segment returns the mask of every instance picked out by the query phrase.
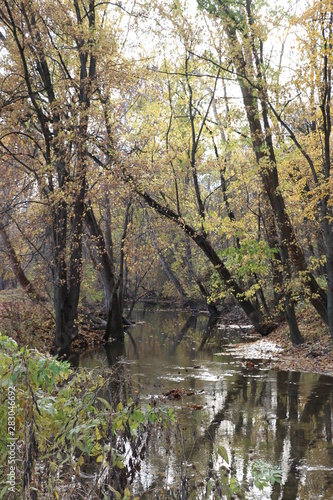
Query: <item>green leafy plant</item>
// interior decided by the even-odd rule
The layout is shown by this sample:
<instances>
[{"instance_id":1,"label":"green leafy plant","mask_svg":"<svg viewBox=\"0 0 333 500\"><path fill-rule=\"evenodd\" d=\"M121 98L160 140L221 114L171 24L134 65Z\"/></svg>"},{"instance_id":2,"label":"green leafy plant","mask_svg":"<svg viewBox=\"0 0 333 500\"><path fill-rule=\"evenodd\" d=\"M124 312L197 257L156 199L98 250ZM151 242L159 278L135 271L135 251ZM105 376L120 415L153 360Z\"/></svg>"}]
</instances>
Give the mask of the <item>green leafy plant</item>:
<instances>
[{"instance_id":1,"label":"green leafy plant","mask_svg":"<svg viewBox=\"0 0 333 500\"><path fill-rule=\"evenodd\" d=\"M228 453L225 447L221 445L217 445L215 449L215 461L222 460L222 464L217 471L214 471L212 477L208 481L206 487L206 498L220 499L225 498L231 498L236 495L240 498L244 498L244 492L236 477L231 472L228 466L230 464Z\"/></svg>"},{"instance_id":2,"label":"green leafy plant","mask_svg":"<svg viewBox=\"0 0 333 500\"><path fill-rule=\"evenodd\" d=\"M148 405L147 409L142 408L139 401L128 400L122 402L116 401L117 396L110 388L122 383L119 379L115 382L113 373L109 370L99 371L90 371L83 369L73 370L68 363L43 355L35 350L23 348L19 349L15 340L0 335L0 456L1 460L0 475L0 494L6 494L6 476L8 472L8 437L7 423L8 415L8 387L15 387L15 431L17 463L23 466L17 466L16 477L16 495L24 496L24 491L35 491L43 499L48 492L57 498L63 498L63 491L68 491L72 487L84 491L80 476L87 467L102 478L101 483L108 492L111 486L124 498L128 497L126 490L128 478L133 477L136 467L143 457L149 434L148 429L152 424L167 425L174 420L173 411L158 408L156 404ZM125 453L131 457L131 466L125 459ZM112 478L117 478L114 487Z\"/></svg>"},{"instance_id":3,"label":"green leafy plant","mask_svg":"<svg viewBox=\"0 0 333 500\"><path fill-rule=\"evenodd\" d=\"M281 484L282 480L282 472L280 468L276 466L272 466L258 459L253 466L252 473L254 480L254 484L262 491L266 486L273 485L277 483Z\"/></svg>"},{"instance_id":4,"label":"green leafy plant","mask_svg":"<svg viewBox=\"0 0 333 500\"><path fill-rule=\"evenodd\" d=\"M225 447L221 445L217 445L215 448L215 457L216 461L222 462L218 470L214 471L211 478L207 481L206 488L206 498L219 500L225 498L225 499L238 498L245 498L245 492L243 487L234 475L229 467L230 465L230 461L228 453ZM252 471L253 483L261 492L264 488L277 483L281 484L282 478L282 472L280 468L276 466L273 466L261 460L253 462Z\"/></svg>"}]
</instances>

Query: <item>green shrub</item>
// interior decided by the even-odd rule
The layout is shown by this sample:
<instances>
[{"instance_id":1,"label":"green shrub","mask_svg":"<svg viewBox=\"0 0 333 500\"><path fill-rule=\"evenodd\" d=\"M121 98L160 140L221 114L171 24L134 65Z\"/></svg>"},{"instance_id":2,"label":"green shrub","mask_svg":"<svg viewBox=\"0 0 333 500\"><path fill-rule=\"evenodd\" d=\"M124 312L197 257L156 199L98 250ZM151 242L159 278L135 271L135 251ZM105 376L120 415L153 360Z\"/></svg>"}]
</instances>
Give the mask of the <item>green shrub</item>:
<instances>
[{"instance_id":1,"label":"green shrub","mask_svg":"<svg viewBox=\"0 0 333 500\"><path fill-rule=\"evenodd\" d=\"M69 363L45 356L36 351L18 347L13 339L0 335L0 423L1 427L0 442L0 499L7 493L9 498L70 498L74 490L83 493L87 499L87 491L91 490L91 496L102 498L112 491L120 499L127 495L126 484L142 457L149 434L147 430L149 425L174 420L173 413L166 413L151 406L143 411L138 401L120 402L116 387L124 383L110 371L89 371L85 369L72 369ZM15 479L15 493L11 493L11 485L8 481L10 470L10 449L7 444L15 442ZM13 414L13 401L9 402L9 395L15 393L15 421L8 420L10 409ZM124 451L129 444L131 451L131 465L125 460ZM83 475L91 477L88 490ZM15 431L15 441L11 437L12 427Z\"/></svg>"}]
</instances>

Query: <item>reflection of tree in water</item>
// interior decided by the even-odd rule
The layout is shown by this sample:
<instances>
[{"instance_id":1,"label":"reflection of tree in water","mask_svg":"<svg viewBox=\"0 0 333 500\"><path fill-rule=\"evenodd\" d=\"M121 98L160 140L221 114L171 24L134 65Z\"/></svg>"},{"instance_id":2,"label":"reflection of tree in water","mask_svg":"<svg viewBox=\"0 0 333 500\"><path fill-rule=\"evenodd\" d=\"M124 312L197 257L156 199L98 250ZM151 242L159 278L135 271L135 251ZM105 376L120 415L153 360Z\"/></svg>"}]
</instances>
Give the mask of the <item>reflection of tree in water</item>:
<instances>
[{"instance_id":1,"label":"reflection of tree in water","mask_svg":"<svg viewBox=\"0 0 333 500\"><path fill-rule=\"evenodd\" d=\"M297 413L298 397L297 390L292 388L289 397L290 407L293 411L289 412L290 448L290 466L286 482L283 486L283 491L282 500L292 500L297 498L300 476L299 467L306 455L315 445L318 439L322 439L323 430L326 426L326 441L331 442L331 432L332 420L328 421L327 416L331 417L331 413L327 409L327 401L330 401L332 397L332 384L331 380L324 376L320 376L318 380L314 385L301 414Z\"/></svg>"},{"instance_id":2,"label":"reflection of tree in water","mask_svg":"<svg viewBox=\"0 0 333 500\"><path fill-rule=\"evenodd\" d=\"M284 500L292 500L297 498L299 488L300 474L298 469L309 450L315 447L317 441L325 434L326 442L331 444L332 436L331 402L332 396L332 384L327 384L327 378L322 375L314 385L301 411L299 401L299 392L300 374L296 372L278 372L276 383L276 391L272 381L255 378L256 372L250 374L244 369L227 388L222 407L200 435L200 428L192 432L195 436L194 443L186 448L187 452L185 459L189 462L202 464L203 456L207 457L205 477L212 477L214 465L214 454L215 446L221 443L219 428L224 421L233 421L233 439L231 445L231 468L237 471L237 456L241 450L242 460L242 478L247 478L252 465L251 449L253 446L255 457L266 448L267 461L273 465L281 466L282 457L290 441L290 450L288 459L283 465L285 469L289 463L287 478L283 485L275 484L272 490L272 500L280 498ZM267 405L266 417L258 419L256 408ZM258 425L263 427L261 434L261 441L258 442L259 429ZM274 409L273 400L276 396L276 406ZM270 405L267 399L267 394L270 398ZM271 432L276 433L273 439ZM326 487L329 488L329 480Z\"/></svg>"},{"instance_id":3,"label":"reflection of tree in water","mask_svg":"<svg viewBox=\"0 0 333 500\"><path fill-rule=\"evenodd\" d=\"M105 345L104 347L109 367L112 368L112 376L108 390L108 400L113 403L115 408L120 401L124 406L128 404L129 399L133 396L131 383L128 369L124 362L125 352L125 343L122 341L116 341Z\"/></svg>"},{"instance_id":4,"label":"reflection of tree in water","mask_svg":"<svg viewBox=\"0 0 333 500\"><path fill-rule=\"evenodd\" d=\"M297 418L298 412L298 397L300 374L299 372L292 372L290 373L283 371L277 373L277 397L276 420L276 435L274 459L275 464L278 465L282 456L286 438L288 434L288 426L286 425L288 414L288 408L289 410L289 418ZM274 486L272 496L272 500L277 500L280 496L282 486L277 483Z\"/></svg>"},{"instance_id":5,"label":"reflection of tree in water","mask_svg":"<svg viewBox=\"0 0 333 500\"><path fill-rule=\"evenodd\" d=\"M232 382L228 384L222 408L217 412L202 434L195 441L193 445L190 449L190 456L186 457L188 460L200 463L202 460L202 451L204 448L209 450L209 459L207 465L206 477L211 478L213 473L214 463L214 454L215 446L219 444L219 427L223 422L231 420L234 424L233 434L237 436L243 432L247 436L251 436L252 430L252 413L256 404L257 386L257 380L252 377L249 380L247 369L243 369ZM243 472L244 477L246 477L246 470L249 464L248 459L249 449L244 453ZM231 445L231 464L235 463L236 449ZM244 418L244 411L236 411L240 408L245 409L246 405L248 409L247 418ZM259 395L259 399L264 391L265 383L261 383L262 387ZM230 417L230 413L233 414L235 408L237 415Z\"/></svg>"},{"instance_id":6,"label":"reflection of tree in water","mask_svg":"<svg viewBox=\"0 0 333 500\"><path fill-rule=\"evenodd\" d=\"M300 374L295 372L278 372L277 380L276 435L274 443L274 449L275 465L279 465L286 444L286 440L290 439L289 469L286 481L282 486L276 484L272 493L272 500L280 498L284 500L292 500L297 498L300 478L299 467L309 450L315 447L318 438L322 439L324 431L327 443L331 443L332 437L331 429L332 425L331 414L332 383L328 381L327 377L321 376L314 385L301 413L299 407L299 388ZM247 380L247 385L250 384L250 396L243 398L248 391L242 393L240 388L244 385L239 378L233 389L228 391L223 407L206 430L202 439L210 437L212 443L216 441L217 424L222 422L226 417L231 407L233 415L239 406L234 407L233 402L237 400L247 412L246 424L244 432L250 442L254 442L252 431L253 416L257 403L255 399L257 379L244 377L243 381ZM233 420L236 424L234 430L235 434L240 433L244 423L243 413L239 412L238 419ZM247 460L249 450L245 450L248 452L243 454L244 462L244 470L249 464ZM261 382L260 394L259 400L265 391L265 382ZM245 469L242 477L246 477ZM240 402L237 397L242 395ZM268 436L267 434L267 444L269 448Z\"/></svg>"},{"instance_id":7,"label":"reflection of tree in water","mask_svg":"<svg viewBox=\"0 0 333 500\"><path fill-rule=\"evenodd\" d=\"M104 348L109 368L112 368L113 374L109 389L109 400L113 400L117 404L120 402L127 406L129 398L133 398L133 390L130 378L130 374L125 362L124 361L126 356L125 343L124 341L113 341L115 342L105 344ZM130 332L126 331L128 337L133 345L135 356L138 360L139 354L135 340Z\"/></svg>"},{"instance_id":8,"label":"reflection of tree in water","mask_svg":"<svg viewBox=\"0 0 333 500\"><path fill-rule=\"evenodd\" d=\"M218 319L216 316L210 315L204 332L202 336L201 345L200 343L199 351L203 350L203 349L207 342L210 338L217 324Z\"/></svg>"},{"instance_id":9,"label":"reflection of tree in water","mask_svg":"<svg viewBox=\"0 0 333 500\"><path fill-rule=\"evenodd\" d=\"M112 467L112 453L109 457L111 467L110 467L107 479L108 484L118 492L123 492L127 485L132 483L137 474L140 469L142 461L145 457L150 433L150 425L146 423L138 428L135 435L133 434L129 424L126 423L122 431L118 430L118 437L112 437L111 445L114 450L127 457L124 467L120 469L117 467ZM117 407L118 403L122 403L123 408L127 407L130 416L132 411L136 412L136 406L139 401L138 395L134 393L133 387L128 366L124 361L125 353L125 342L114 342L104 346L109 367L112 369L112 377L108 389L107 399L111 404L114 412ZM135 342L132 336L130 336L135 351L137 352ZM109 488L104 492L110 496ZM110 416L112 422L112 413ZM119 434L122 436L119 440ZM110 498L113 498L112 493Z\"/></svg>"},{"instance_id":10,"label":"reflection of tree in water","mask_svg":"<svg viewBox=\"0 0 333 500\"><path fill-rule=\"evenodd\" d=\"M301 498L305 500L317 499L320 492L324 492L322 498L332 498L333 487L328 476L332 473L333 456L330 447L332 443L332 379L293 372L278 372L262 370L258 367L239 367L229 355L222 359L220 371L210 371L209 364L205 365L207 342L214 330L214 325L207 317L199 318L179 314L167 322L166 314L160 313L154 317L154 323L141 324L131 330L132 336L126 339L126 353L129 358L137 361L139 369L136 374L135 363L131 365L123 364L118 374L118 379L110 387L110 393L125 401L134 393L130 383L124 384L127 369L133 371L135 388L142 391L141 383L150 384L149 393L156 387L159 395L166 375L182 377L186 387L193 387L195 403L206 403L207 408L197 412L187 406L189 400L162 403L175 408L179 418L181 433L171 431L166 439L151 439L146 457L147 461L136 481L137 491L150 490L145 498L150 498L154 489L165 492L169 483L180 495L188 477L190 481L189 492L196 486L195 494L200 496L199 481L211 477L216 466L215 447L220 444L227 448L233 473L245 486L250 479L254 458L282 468L284 472L284 485L274 485L271 492L271 500ZM125 346L121 343L108 346L107 360L114 370L116 360L125 355ZM199 377L219 374L216 381ZM192 361L199 366L202 359L203 370L195 370ZM209 358L213 363L216 370L216 360ZM315 465L316 473L310 472ZM304 488L303 478L307 484Z\"/></svg>"},{"instance_id":11,"label":"reflection of tree in water","mask_svg":"<svg viewBox=\"0 0 333 500\"><path fill-rule=\"evenodd\" d=\"M190 328L191 328L195 329L197 322L197 317L198 316L194 315L189 316L189 317L179 333L175 339L171 348L170 347L169 355L172 355L175 351L188 332Z\"/></svg>"}]
</instances>

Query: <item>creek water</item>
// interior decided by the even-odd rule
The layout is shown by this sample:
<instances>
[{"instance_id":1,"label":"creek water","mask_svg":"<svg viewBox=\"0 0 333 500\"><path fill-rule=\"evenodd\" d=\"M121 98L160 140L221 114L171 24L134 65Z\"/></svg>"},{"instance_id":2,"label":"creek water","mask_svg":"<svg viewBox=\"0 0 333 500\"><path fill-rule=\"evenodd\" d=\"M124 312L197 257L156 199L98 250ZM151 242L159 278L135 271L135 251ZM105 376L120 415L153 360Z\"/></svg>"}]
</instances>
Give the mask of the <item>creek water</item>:
<instances>
[{"instance_id":1,"label":"creek water","mask_svg":"<svg viewBox=\"0 0 333 500\"><path fill-rule=\"evenodd\" d=\"M256 360L254 368L223 352L223 345L241 341L240 331L226 328L220 329L209 322L207 316L190 317L184 312L152 312L136 311L136 325L130 328L123 344L112 343L105 347L80 355L79 366L91 367L113 365L119 357L123 358L123 370L130 374L132 394L139 394L143 403L157 397L165 408L173 408L179 422L178 429L166 436L150 440L146 455L133 487L140 498L162 498L161 491L172 498L183 498L181 489L188 479L192 498L205 498L204 486L211 477L216 487L221 465L230 467L229 481L233 476L244 489L246 499L303 500L333 499L333 449L332 434L333 378L322 375L271 370L265 361ZM282 470L282 484L266 485L262 492L254 483L253 467L259 461ZM229 465L216 452L217 446L223 446L228 454Z\"/></svg>"}]
</instances>

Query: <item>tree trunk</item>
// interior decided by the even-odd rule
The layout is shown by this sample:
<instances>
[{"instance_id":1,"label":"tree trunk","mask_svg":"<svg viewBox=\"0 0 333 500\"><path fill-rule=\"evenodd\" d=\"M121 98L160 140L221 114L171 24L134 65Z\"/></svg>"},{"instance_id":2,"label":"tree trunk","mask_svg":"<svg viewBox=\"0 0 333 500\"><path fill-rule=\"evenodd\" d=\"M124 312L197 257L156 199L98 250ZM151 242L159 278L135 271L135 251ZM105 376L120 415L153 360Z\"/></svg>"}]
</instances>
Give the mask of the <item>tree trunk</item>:
<instances>
[{"instance_id":1,"label":"tree trunk","mask_svg":"<svg viewBox=\"0 0 333 500\"><path fill-rule=\"evenodd\" d=\"M192 235L190 234L190 236L203 251L215 268L220 277L245 313L246 315L261 335L265 336L271 332L277 325L271 323L269 324L265 321L260 310L256 308L254 304L249 300L243 297L243 291L232 277L229 271L225 266L223 262L219 257L207 239L196 233Z\"/></svg>"},{"instance_id":2,"label":"tree trunk","mask_svg":"<svg viewBox=\"0 0 333 500\"><path fill-rule=\"evenodd\" d=\"M332 224L327 217L323 219L324 234L326 245L326 263L327 285L327 307L328 323L331 337L333 338L333 231ZM330 218L332 221L332 214Z\"/></svg>"},{"instance_id":3,"label":"tree trunk","mask_svg":"<svg viewBox=\"0 0 333 500\"><path fill-rule=\"evenodd\" d=\"M126 207L125 217L121 242L120 254L119 275L120 282L118 300L119 298L119 307L122 312L123 310L124 302L124 298L127 282L127 270L125 254L125 244L127 233L128 227L133 215L132 200L129 200Z\"/></svg>"},{"instance_id":4,"label":"tree trunk","mask_svg":"<svg viewBox=\"0 0 333 500\"><path fill-rule=\"evenodd\" d=\"M20 263L15 250L12 245L6 230L4 226L0 223L0 239L10 263L13 272L17 280L22 288L28 295L31 299L38 302L40 301L44 301L44 298L39 295L30 281L27 277Z\"/></svg>"},{"instance_id":5,"label":"tree trunk","mask_svg":"<svg viewBox=\"0 0 333 500\"><path fill-rule=\"evenodd\" d=\"M259 99L261 104L265 135L264 135L259 118L259 113L258 106L254 98L253 88L240 76L238 78L241 89L250 127L253 146L259 166L262 161L260 172L265 190L279 225L279 231L283 233L281 244L286 246L286 251L290 256L291 262L295 267L297 271L301 271L304 276L304 285L309 288L310 294L310 301L326 324L328 323L327 311L326 307L327 299L326 293L319 286L312 273L308 270L304 254L302 250L297 243L296 237L289 217L287 213L283 197L279 189L279 185L277 165L268 116L268 104L267 93L265 89L265 83L261 75L260 63L257 58L255 53L254 58L256 61L259 78ZM246 62L235 56L234 63L237 71L239 75L246 75ZM236 41L232 37L230 41ZM267 146L268 154L266 151Z\"/></svg>"},{"instance_id":6,"label":"tree trunk","mask_svg":"<svg viewBox=\"0 0 333 500\"><path fill-rule=\"evenodd\" d=\"M328 323L326 304L327 300L326 294L317 283L312 273L308 271L304 255L297 243L291 222L285 208L284 200L279 188L277 165L275 155L268 118L268 103L266 87L262 72L262 64L257 52L254 35L251 29L253 20L250 1L246 4L248 23L247 29L236 25L228 4L219 0L219 4L224 11L226 18L229 22L224 21L224 27L229 41L231 57L240 87L251 133L252 144L260 170L263 185L278 225L278 239L280 243L280 255L282 250L286 255L280 258L288 268L293 264L297 270L302 272L305 277L304 284L309 289L311 302L324 321ZM265 133L264 135L259 116L258 97L260 102ZM283 274L290 276L290 270L285 269ZM244 44L239 41L239 37L243 38ZM256 83L252 84L251 79Z\"/></svg>"},{"instance_id":7,"label":"tree trunk","mask_svg":"<svg viewBox=\"0 0 333 500\"><path fill-rule=\"evenodd\" d=\"M214 302L210 302L208 299L208 295L209 295L205 287L202 282L198 279L197 278L197 283L201 293L205 300L206 306L211 317L215 317L218 316L219 312Z\"/></svg>"},{"instance_id":8,"label":"tree trunk","mask_svg":"<svg viewBox=\"0 0 333 500\"><path fill-rule=\"evenodd\" d=\"M117 291L117 285L116 283L110 300L109 307L107 319L107 323L104 338L104 340L107 341L112 337L119 341L119 340L123 340L124 336L123 326L122 311L120 307ZM119 279L118 284L119 286Z\"/></svg>"},{"instance_id":9,"label":"tree trunk","mask_svg":"<svg viewBox=\"0 0 333 500\"><path fill-rule=\"evenodd\" d=\"M104 289L107 315L108 318L105 335L106 341L110 336L122 340L124 336L122 321L122 310L118 295L118 290L120 282L120 276L117 283L116 282L113 269L113 262L110 261L110 257L107 251L105 241L101 229L96 220L92 207L88 206L86 209L86 216L85 214L86 225L89 233L93 238L96 249L95 254L95 258L99 265L99 270L102 280Z\"/></svg>"},{"instance_id":10,"label":"tree trunk","mask_svg":"<svg viewBox=\"0 0 333 500\"><path fill-rule=\"evenodd\" d=\"M73 234L70 251L70 255L69 268L67 268L66 260L67 242L67 213L68 207L63 201L60 208L56 207L53 214L54 218L53 223L53 232L55 257L54 276L54 302L56 321L56 328L54 344L54 351L61 356L68 355L70 351L70 345L77 332L78 306L79 302L81 282L83 218L84 212L84 203L86 184L85 173L83 173L80 183L80 188L77 195L74 206L74 213L72 223L72 232Z\"/></svg>"}]
</instances>

